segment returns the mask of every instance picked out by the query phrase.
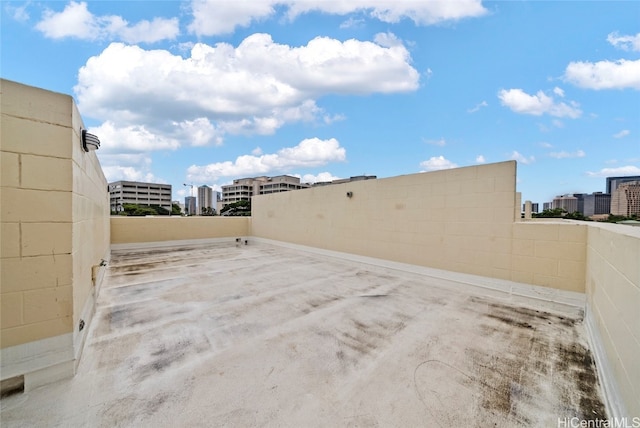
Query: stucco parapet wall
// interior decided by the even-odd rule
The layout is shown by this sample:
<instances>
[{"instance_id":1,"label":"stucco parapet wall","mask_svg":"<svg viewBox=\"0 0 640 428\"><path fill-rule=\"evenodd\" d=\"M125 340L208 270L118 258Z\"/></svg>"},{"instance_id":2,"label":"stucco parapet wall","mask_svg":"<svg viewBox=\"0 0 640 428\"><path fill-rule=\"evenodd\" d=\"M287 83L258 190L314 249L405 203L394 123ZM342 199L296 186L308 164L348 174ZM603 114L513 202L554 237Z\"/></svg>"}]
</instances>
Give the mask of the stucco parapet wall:
<instances>
[{"instance_id":1,"label":"stucco parapet wall","mask_svg":"<svg viewBox=\"0 0 640 428\"><path fill-rule=\"evenodd\" d=\"M111 216L111 244L119 244L153 242L192 240L231 237L240 237L249 235L250 231L251 217L195 216L191 217L171 216L128 217L118 216Z\"/></svg>"}]
</instances>

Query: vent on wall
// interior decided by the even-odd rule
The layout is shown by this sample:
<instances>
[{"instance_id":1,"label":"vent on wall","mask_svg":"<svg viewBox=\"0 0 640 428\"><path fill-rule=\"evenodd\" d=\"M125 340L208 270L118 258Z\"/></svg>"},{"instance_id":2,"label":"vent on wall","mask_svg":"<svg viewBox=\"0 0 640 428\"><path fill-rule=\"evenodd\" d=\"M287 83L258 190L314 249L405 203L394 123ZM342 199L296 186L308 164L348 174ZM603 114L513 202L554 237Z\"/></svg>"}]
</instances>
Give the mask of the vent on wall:
<instances>
[{"instance_id":1,"label":"vent on wall","mask_svg":"<svg viewBox=\"0 0 640 428\"><path fill-rule=\"evenodd\" d=\"M87 131L83 129L81 138L82 140L82 145L84 152L88 152L91 150L95 150L99 149L100 145L100 140L96 135L88 133Z\"/></svg>"}]
</instances>

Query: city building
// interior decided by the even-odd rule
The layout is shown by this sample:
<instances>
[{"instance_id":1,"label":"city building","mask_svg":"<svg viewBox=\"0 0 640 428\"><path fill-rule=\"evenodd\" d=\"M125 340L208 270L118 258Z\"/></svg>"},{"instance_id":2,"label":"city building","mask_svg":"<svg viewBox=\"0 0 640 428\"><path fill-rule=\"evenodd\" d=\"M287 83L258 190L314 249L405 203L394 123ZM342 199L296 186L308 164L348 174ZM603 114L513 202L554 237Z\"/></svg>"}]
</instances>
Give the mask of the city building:
<instances>
[{"instance_id":1,"label":"city building","mask_svg":"<svg viewBox=\"0 0 640 428\"><path fill-rule=\"evenodd\" d=\"M627 182L636 181L640 181L640 176L624 176L620 177L606 177L606 193L613 195L614 191L622 184Z\"/></svg>"},{"instance_id":2,"label":"city building","mask_svg":"<svg viewBox=\"0 0 640 428\"><path fill-rule=\"evenodd\" d=\"M213 198L213 193L212 188L206 185L198 187L198 191L197 200L198 207L196 215L201 215L206 212L207 209L213 209L216 207L215 202Z\"/></svg>"},{"instance_id":3,"label":"city building","mask_svg":"<svg viewBox=\"0 0 640 428\"><path fill-rule=\"evenodd\" d=\"M578 211L578 197L571 195L561 195L553 199L552 209L556 209L559 208L564 209L568 213L572 213Z\"/></svg>"},{"instance_id":4,"label":"city building","mask_svg":"<svg viewBox=\"0 0 640 428\"><path fill-rule=\"evenodd\" d=\"M591 194L586 194L582 195L582 212L584 216L589 217L596 215L605 215L610 213L611 203L611 195L606 193L599 192L595 192Z\"/></svg>"},{"instance_id":5,"label":"city building","mask_svg":"<svg viewBox=\"0 0 640 428\"><path fill-rule=\"evenodd\" d=\"M185 214L189 216L197 215L197 210L196 197L192 196L189 196L185 197Z\"/></svg>"},{"instance_id":6,"label":"city building","mask_svg":"<svg viewBox=\"0 0 640 428\"><path fill-rule=\"evenodd\" d=\"M260 177L235 179L231 185L222 186L222 196L218 206L221 208L232 203L244 200L250 200L252 196L266 194L275 193L293 190L297 190L310 187L310 184L300 183L300 178L286 175L282 175L272 177L262 176Z\"/></svg>"},{"instance_id":7,"label":"city building","mask_svg":"<svg viewBox=\"0 0 640 428\"><path fill-rule=\"evenodd\" d=\"M171 212L172 199L171 201L172 191L172 186L168 184L151 183L130 181L116 181L109 184L110 206L112 212L119 212L123 210L123 204L134 204L150 206L159 206Z\"/></svg>"},{"instance_id":8,"label":"city building","mask_svg":"<svg viewBox=\"0 0 640 428\"><path fill-rule=\"evenodd\" d=\"M640 215L640 180L632 181L622 183L618 185L611 198L611 214L629 217L635 215Z\"/></svg>"},{"instance_id":9,"label":"city building","mask_svg":"<svg viewBox=\"0 0 640 428\"><path fill-rule=\"evenodd\" d=\"M531 212L534 213L538 213L539 211L539 204L537 203L532 203L531 206ZM522 204L522 212L526 211L525 210L525 205L527 204Z\"/></svg>"}]
</instances>

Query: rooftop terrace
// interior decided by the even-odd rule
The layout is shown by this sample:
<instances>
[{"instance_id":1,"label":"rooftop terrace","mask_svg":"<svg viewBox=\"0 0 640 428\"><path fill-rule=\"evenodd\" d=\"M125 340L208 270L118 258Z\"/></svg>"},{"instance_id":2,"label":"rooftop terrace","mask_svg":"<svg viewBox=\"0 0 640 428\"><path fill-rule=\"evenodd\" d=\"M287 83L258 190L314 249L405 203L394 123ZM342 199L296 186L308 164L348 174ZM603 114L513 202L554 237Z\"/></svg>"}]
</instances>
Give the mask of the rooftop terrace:
<instances>
[{"instance_id":1,"label":"rooftop terrace","mask_svg":"<svg viewBox=\"0 0 640 428\"><path fill-rule=\"evenodd\" d=\"M291 245L250 238L246 245L227 238L203 241L114 245L108 270L97 301L97 307L76 376L2 400L2 427L27 426L322 426L555 426L563 418L606 418L600 386L583 323L584 298L568 292L549 295L550 289Z\"/></svg>"}]
</instances>

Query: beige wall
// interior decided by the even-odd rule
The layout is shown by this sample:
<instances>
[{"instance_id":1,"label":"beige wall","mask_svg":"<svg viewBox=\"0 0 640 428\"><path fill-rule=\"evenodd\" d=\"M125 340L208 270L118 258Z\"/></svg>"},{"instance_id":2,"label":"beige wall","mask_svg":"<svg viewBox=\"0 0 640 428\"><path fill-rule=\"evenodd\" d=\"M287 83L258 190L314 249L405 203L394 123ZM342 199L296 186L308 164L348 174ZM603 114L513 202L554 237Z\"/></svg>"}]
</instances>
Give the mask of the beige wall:
<instances>
[{"instance_id":1,"label":"beige wall","mask_svg":"<svg viewBox=\"0 0 640 428\"><path fill-rule=\"evenodd\" d=\"M111 216L111 244L121 244L180 240L202 239L232 237L245 237L250 234L250 217L193 216L189 217L182 217L176 216L138 217Z\"/></svg>"},{"instance_id":2,"label":"beige wall","mask_svg":"<svg viewBox=\"0 0 640 428\"><path fill-rule=\"evenodd\" d=\"M610 367L601 367L609 372L612 382L606 386L611 388L609 394L614 396L617 392L622 403L617 403L621 414L631 415L640 417L640 228L620 225L590 223L588 229L586 284L589 318L605 359Z\"/></svg>"},{"instance_id":3,"label":"beige wall","mask_svg":"<svg viewBox=\"0 0 640 428\"><path fill-rule=\"evenodd\" d=\"M92 276L100 275L100 271L93 268L103 258L108 258L109 242L108 201L107 184L94 152L86 153L81 149L80 136L82 120L71 97L0 79L1 113L0 156L1 166L0 199L1 251L0 255L1 271L0 291L1 313L0 347L2 351L2 379L55 366L60 374L72 371L87 328L80 332L78 326L81 316L89 324L93 309L94 286ZM29 361L19 358L24 349L29 349Z\"/></svg>"},{"instance_id":4,"label":"beige wall","mask_svg":"<svg viewBox=\"0 0 640 428\"><path fill-rule=\"evenodd\" d=\"M514 222L512 229L510 279L514 281L572 291L585 293L586 244L588 225L583 222L555 221L533 221Z\"/></svg>"}]
</instances>

